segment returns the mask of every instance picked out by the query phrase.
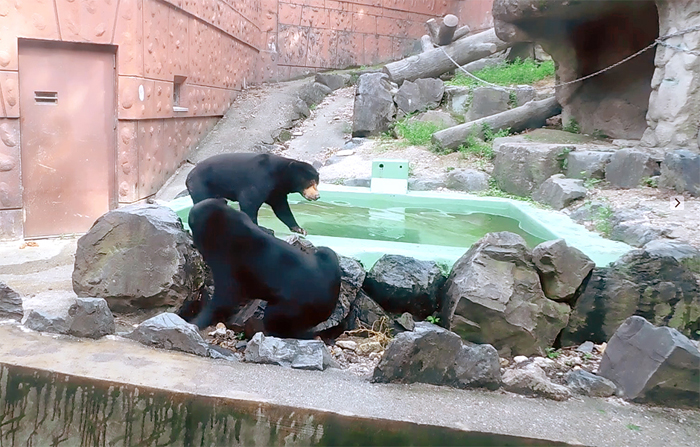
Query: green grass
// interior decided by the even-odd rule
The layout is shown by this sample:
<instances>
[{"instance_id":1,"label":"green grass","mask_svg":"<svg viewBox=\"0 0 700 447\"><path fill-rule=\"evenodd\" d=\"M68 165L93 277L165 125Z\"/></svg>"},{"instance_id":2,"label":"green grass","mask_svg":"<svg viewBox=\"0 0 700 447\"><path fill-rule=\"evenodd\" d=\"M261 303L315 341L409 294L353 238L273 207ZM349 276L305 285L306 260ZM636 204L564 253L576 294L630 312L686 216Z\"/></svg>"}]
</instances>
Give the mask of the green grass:
<instances>
[{"instance_id":1,"label":"green grass","mask_svg":"<svg viewBox=\"0 0 700 447\"><path fill-rule=\"evenodd\" d=\"M401 138L405 140L404 144L422 146L427 145L430 143L433 133L434 133L445 128L444 127L432 122L424 122L412 120L405 118L395 124L395 130L397 135Z\"/></svg>"},{"instance_id":2,"label":"green grass","mask_svg":"<svg viewBox=\"0 0 700 447\"><path fill-rule=\"evenodd\" d=\"M494 84L507 86L512 85L530 85L542 80L554 77L555 70L553 61L547 61L539 63L531 59L519 60L519 59L511 63L506 62L474 72L473 75L483 80ZM478 86L483 84L464 74L458 72L454 79L448 82L447 85L468 86Z\"/></svg>"},{"instance_id":3,"label":"green grass","mask_svg":"<svg viewBox=\"0 0 700 447\"><path fill-rule=\"evenodd\" d=\"M598 210L597 214L594 218L594 224L596 231L607 237L609 237L612 231L612 217L614 213L613 209L609 205L605 205Z\"/></svg>"},{"instance_id":4,"label":"green grass","mask_svg":"<svg viewBox=\"0 0 700 447\"><path fill-rule=\"evenodd\" d=\"M505 137L511 134L510 129L502 129L496 132L495 133L488 123L482 123L482 129L483 139L478 137L473 132L468 136L464 144L459 147L458 151L465 155L470 154L480 158L484 158L489 160L493 159L493 142L496 138Z\"/></svg>"},{"instance_id":5,"label":"green grass","mask_svg":"<svg viewBox=\"0 0 700 447\"><path fill-rule=\"evenodd\" d=\"M506 192L499 188L495 179L490 177L489 182L489 187L487 190L476 193L476 195L484 197L494 197L503 198L522 201L541 208L547 208L546 206L535 201L530 197L525 197L512 194Z\"/></svg>"}]
</instances>

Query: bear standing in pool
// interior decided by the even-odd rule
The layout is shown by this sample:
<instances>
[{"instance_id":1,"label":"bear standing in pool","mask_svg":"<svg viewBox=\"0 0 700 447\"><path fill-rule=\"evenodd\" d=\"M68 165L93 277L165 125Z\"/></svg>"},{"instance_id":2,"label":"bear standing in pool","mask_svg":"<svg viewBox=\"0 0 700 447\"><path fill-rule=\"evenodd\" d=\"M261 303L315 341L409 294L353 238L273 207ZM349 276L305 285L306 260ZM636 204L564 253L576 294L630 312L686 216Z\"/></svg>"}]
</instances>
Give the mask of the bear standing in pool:
<instances>
[{"instance_id":1,"label":"bear standing in pool","mask_svg":"<svg viewBox=\"0 0 700 447\"><path fill-rule=\"evenodd\" d=\"M215 314L229 312L255 298L267 301L263 323L266 334L285 338L308 338L313 336L312 328L330 317L339 299L341 279L341 272L337 255L329 248L319 247L314 254L309 254L269 234L253 223L247 215L233 209L222 199L207 199L198 203L191 209L188 222L192 232L195 245L212 271L214 283L214 294L204 305L202 310L192 323L201 329L211 325Z\"/></svg>"},{"instance_id":2,"label":"bear standing in pool","mask_svg":"<svg viewBox=\"0 0 700 447\"><path fill-rule=\"evenodd\" d=\"M319 175L316 169L307 163L270 154L238 153L232 153L213 156L197 164L187 177L186 185L194 205L208 198L224 198L239 202L240 210L249 216L257 226L258 210L264 202L270 205L275 215L292 231L306 236L306 231L298 225L290 209L287 199L288 194L298 191L306 200L317 200L319 196L318 187Z\"/></svg>"}]
</instances>

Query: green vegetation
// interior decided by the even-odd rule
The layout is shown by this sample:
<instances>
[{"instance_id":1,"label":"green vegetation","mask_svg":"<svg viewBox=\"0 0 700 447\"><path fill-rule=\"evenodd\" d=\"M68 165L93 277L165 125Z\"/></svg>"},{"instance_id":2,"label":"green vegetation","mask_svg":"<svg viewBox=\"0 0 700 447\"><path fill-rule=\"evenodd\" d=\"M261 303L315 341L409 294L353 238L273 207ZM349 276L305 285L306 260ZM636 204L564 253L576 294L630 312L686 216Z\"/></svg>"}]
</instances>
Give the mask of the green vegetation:
<instances>
[{"instance_id":1,"label":"green vegetation","mask_svg":"<svg viewBox=\"0 0 700 447\"><path fill-rule=\"evenodd\" d=\"M438 324L440 320L440 318L439 317L429 316L425 320L433 324Z\"/></svg>"},{"instance_id":2,"label":"green vegetation","mask_svg":"<svg viewBox=\"0 0 700 447\"><path fill-rule=\"evenodd\" d=\"M506 62L474 72L473 75L483 80L494 84L507 86L512 85L526 84L530 85L542 80L554 77L555 70L553 61L547 61L539 63L531 59L522 60L518 59L510 63ZM458 72L454 79L446 83L451 85L475 87L483 84L464 74Z\"/></svg>"},{"instance_id":3,"label":"green vegetation","mask_svg":"<svg viewBox=\"0 0 700 447\"><path fill-rule=\"evenodd\" d=\"M583 360L591 360L589 359L593 358L593 354L591 353L587 352L583 354Z\"/></svg>"},{"instance_id":4,"label":"green vegetation","mask_svg":"<svg viewBox=\"0 0 700 447\"><path fill-rule=\"evenodd\" d=\"M627 423L627 428L634 431L640 431L641 429L641 427L637 425L630 423L628 425Z\"/></svg>"},{"instance_id":5,"label":"green vegetation","mask_svg":"<svg viewBox=\"0 0 700 447\"><path fill-rule=\"evenodd\" d=\"M652 188L658 188L658 179L656 178L648 177L644 177L642 180L642 185Z\"/></svg>"},{"instance_id":6,"label":"green vegetation","mask_svg":"<svg viewBox=\"0 0 700 447\"><path fill-rule=\"evenodd\" d=\"M484 159L491 160L494 156L492 143L496 138L508 136L511 133L509 128L494 132L491 126L487 123L482 123L482 129L483 139L476 136L474 132L470 133L465 142L465 144L461 145L458 149L459 152L465 155L470 154Z\"/></svg>"},{"instance_id":7,"label":"green vegetation","mask_svg":"<svg viewBox=\"0 0 700 447\"><path fill-rule=\"evenodd\" d=\"M561 150L561 152L556 156L556 160L558 161L559 166L562 171L566 171L568 167L568 155L572 150L572 148L566 147Z\"/></svg>"},{"instance_id":8,"label":"green vegetation","mask_svg":"<svg viewBox=\"0 0 700 447\"><path fill-rule=\"evenodd\" d=\"M612 223L613 209L609 205L605 205L600 208L594 218L594 222L595 230L607 237L609 237L612 231Z\"/></svg>"},{"instance_id":9,"label":"green vegetation","mask_svg":"<svg viewBox=\"0 0 700 447\"><path fill-rule=\"evenodd\" d=\"M576 119L575 118L571 118L562 128L564 131L576 134L580 134L581 132L580 126Z\"/></svg>"},{"instance_id":10,"label":"green vegetation","mask_svg":"<svg viewBox=\"0 0 700 447\"><path fill-rule=\"evenodd\" d=\"M441 261L437 261L436 263L441 272L444 276L448 276L451 270L450 266L445 262Z\"/></svg>"},{"instance_id":11,"label":"green vegetation","mask_svg":"<svg viewBox=\"0 0 700 447\"><path fill-rule=\"evenodd\" d=\"M433 133L434 133L445 128L444 127L432 122L426 122L411 120L408 117L396 123L394 128L397 135L398 136L406 141L402 144L411 145L417 145L421 146L430 144Z\"/></svg>"},{"instance_id":12,"label":"green vegetation","mask_svg":"<svg viewBox=\"0 0 700 447\"><path fill-rule=\"evenodd\" d=\"M554 359L559 357L559 352L557 352L555 348L551 347L549 347L545 349L545 350L547 358Z\"/></svg>"},{"instance_id":13,"label":"green vegetation","mask_svg":"<svg viewBox=\"0 0 700 447\"><path fill-rule=\"evenodd\" d=\"M584 187L588 189L594 188L595 187L603 181L602 179L594 178L586 178L584 181Z\"/></svg>"},{"instance_id":14,"label":"green vegetation","mask_svg":"<svg viewBox=\"0 0 700 447\"><path fill-rule=\"evenodd\" d=\"M495 179L490 177L489 182L489 187L487 190L478 192L477 195L484 197L495 197L523 201L542 208L546 208L546 206L534 201L531 197L527 197L519 196L512 194L506 192L499 188Z\"/></svg>"}]
</instances>

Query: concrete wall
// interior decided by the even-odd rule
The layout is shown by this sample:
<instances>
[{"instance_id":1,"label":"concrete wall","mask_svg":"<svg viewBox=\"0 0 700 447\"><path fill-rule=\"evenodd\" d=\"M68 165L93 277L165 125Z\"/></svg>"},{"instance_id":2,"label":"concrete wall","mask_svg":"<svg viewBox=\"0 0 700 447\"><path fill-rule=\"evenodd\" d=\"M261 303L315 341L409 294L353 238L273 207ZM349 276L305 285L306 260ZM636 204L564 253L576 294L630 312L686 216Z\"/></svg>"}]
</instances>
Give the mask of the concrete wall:
<instances>
[{"instance_id":1,"label":"concrete wall","mask_svg":"<svg viewBox=\"0 0 700 447\"><path fill-rule=\"evenodd\" d=\"M169 0L72 1L17 0L0 3L0 215L0 239L22 238L22 187L20 162L22 138L29 136L20 134L18 43L20 38L112 45L116 48L117 135L115 177L118 203L131 203L152 196L174 172L190 151L221 117L244 86L273 79L283 80L326 69L375 64L400 58L416 51L416 41L426 32L424 21L453 12L476 30L491 25L490 0ZM183 80L180 95L181 112L173 109L173 84Z\"/></svg>"}]
</instances>

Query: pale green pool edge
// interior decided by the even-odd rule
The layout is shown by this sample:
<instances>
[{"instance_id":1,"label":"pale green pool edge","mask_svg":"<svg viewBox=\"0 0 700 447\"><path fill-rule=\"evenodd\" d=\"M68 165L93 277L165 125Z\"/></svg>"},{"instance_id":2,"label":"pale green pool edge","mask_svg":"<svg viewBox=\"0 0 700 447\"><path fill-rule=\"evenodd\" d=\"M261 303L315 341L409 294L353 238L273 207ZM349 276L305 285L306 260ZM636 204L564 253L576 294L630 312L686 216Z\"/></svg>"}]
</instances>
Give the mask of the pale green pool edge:
<instances>
[{"instance_id":1,"label":"pale green pool edge","mask_svg":"<svg viewBox=\"0 0 700 447\"><path fill-rule=\"evenodd\" d=\"M540 208L528 203L503 198L483 197L453 192L421 191L412 191L405 194L372 194L368 188L320 184L321 201L342 201L357 206L378 208L389 202L392 206L419 207L433 208L446 212L482 212L512 218L518 221L521 229L544 240L564 238L568 245L578 248L595 262L597 266L606 266L633 248L628 245L607 239L574 222L567 216L561 212ZM324 236L310 235L306 238L316 246L327 246L340 254L361 260L366 268L370 268L383 253L401 254L423 260L433 260L451 265L467 251L464 247L452 247L370 240L363 240ZM161 203L174 210L182 220L187 230L187 213L192 204L191 199L187 196ZM290 203L304 200L299 194L289 196Z\"/></svg>"}]
</instances>

